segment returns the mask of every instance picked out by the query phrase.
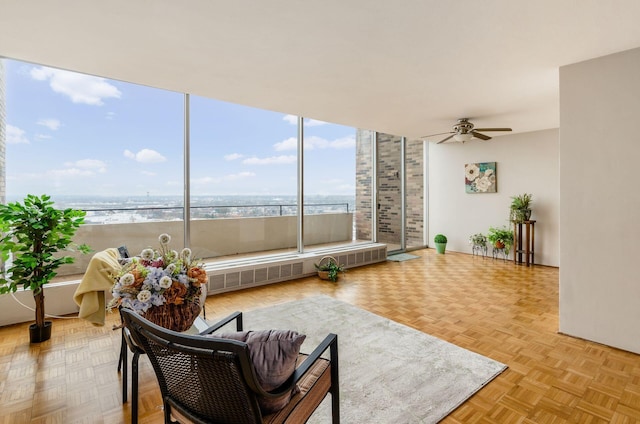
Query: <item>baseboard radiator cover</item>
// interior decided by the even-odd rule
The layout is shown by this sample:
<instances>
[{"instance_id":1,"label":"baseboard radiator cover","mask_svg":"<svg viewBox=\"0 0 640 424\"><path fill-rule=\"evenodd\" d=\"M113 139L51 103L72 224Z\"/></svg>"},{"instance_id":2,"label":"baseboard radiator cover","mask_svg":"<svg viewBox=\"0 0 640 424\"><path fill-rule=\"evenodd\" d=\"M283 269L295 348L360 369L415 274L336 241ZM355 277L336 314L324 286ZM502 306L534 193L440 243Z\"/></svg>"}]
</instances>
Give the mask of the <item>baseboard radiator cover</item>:
<instances>
[{"instance_id":1,"label":"baseboard radiator cover","mask_svg":"<svg viewBox=\"0 0 640 424\"><path fill-rule=\"evenodd\" d=\"M387 253L386 245L376 243L365 245L315 251L308 253L256 258L242 261L224 261L211 264L207 264L206 268L209 279L208 287L208 295L226 292L296 279L316 274L315 264L319 262L324 256L332 256L346 269L386 261Z\"/></svg>"}]
</instances>

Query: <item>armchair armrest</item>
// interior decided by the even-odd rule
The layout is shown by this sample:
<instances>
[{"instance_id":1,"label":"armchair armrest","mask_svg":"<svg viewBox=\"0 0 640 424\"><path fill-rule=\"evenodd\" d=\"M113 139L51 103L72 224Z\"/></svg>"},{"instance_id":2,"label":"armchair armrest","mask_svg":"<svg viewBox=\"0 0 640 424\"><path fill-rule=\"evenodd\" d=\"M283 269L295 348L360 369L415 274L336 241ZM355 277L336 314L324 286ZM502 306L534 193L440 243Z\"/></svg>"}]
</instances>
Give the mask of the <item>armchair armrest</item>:
<instances>
[{"instance_id":1,"label":"armchair armrest","mask_svg":"<svg viewBox=\"0 0 640 424\"><path fill-rule=\"evenodd\" d=\"M208 328L199 333L199 335L207 335L213 333L234 320L236 320L236 331L243 331L243 323L242 312L237 311L219 321Z\"/></svg>"},{"instance_id":2,"label":"armchair armrest","mask_svg":"<svg viewBox=\"0 0 640 424\"><path fill-rule=\"evenodd\" d=\"M338 336L333 333L329 333L325 338L313 351L294 372L293 376L293 380L296 384L304 374L308 371L315 361L319 359L324 352L329 349L330 360L332 369L332 379L337 385L338 371Z\"/></svg>"}]
</instances>

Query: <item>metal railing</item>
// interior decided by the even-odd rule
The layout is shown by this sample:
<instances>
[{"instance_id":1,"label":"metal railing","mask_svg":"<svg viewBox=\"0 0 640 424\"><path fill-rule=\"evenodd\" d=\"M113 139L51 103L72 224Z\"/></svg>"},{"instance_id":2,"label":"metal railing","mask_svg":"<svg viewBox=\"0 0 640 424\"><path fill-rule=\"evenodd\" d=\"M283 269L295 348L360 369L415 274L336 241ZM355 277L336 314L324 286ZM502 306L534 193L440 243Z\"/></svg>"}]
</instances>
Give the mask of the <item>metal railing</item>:
<instances>
[{"instance_id":1,"label":"metal railing","mask_svg":"<svg viewBox=\"0 0 640 424\"><path fill-rule=\"evenodd\" d=\"M230 217L238 218L282 216L297 215L297 204L253 204L251 205L203 205L191 206L191 219L210 219ZM109 222L114 222L110 218L120 214L115 221L126 222L135 222L139 220L174 220L183 219L183 206L145 206L140 207L98 208L87 208L83 209L87 214L85 220L90 223L103 214L103 219ZM332 213L340 212L349 213L349 202L327 203L304 204L305 213L313 214Z\"/></svg>"}]
</instances>

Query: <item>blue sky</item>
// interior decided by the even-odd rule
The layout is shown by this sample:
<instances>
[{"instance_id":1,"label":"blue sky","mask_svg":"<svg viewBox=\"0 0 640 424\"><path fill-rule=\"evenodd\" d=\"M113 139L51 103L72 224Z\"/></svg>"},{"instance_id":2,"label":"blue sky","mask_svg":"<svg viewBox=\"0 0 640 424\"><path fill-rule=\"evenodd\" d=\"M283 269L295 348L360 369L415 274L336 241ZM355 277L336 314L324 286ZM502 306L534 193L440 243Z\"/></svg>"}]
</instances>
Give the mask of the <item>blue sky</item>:
<instances>
[{"instance_id":1,"label":"blue sky","mask_svg":"<svg viewBox=\"0 0 640 424\"><path fill-rule=\"evenodd\" d=\"M7 124L6 168L8 196L23 196L28 193L58 195L181 195L183 187L183 94L33 65L5 59ZM296 116L237 105L191 95L191 193L207 195L294 195L296 191ZM355 128L305 119L305 193L310 194L355 194Z\"/></svg>"}]
</instances>

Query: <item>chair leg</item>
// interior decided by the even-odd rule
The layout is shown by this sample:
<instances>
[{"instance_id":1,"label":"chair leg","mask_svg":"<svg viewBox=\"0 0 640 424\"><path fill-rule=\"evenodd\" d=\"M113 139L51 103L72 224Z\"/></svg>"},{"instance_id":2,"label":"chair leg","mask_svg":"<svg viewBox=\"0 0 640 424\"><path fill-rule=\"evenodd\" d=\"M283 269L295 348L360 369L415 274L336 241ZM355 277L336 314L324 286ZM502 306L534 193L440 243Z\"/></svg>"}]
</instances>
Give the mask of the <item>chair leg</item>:
<instances>
[{"instance_id":1,"label":"chair leg","mask_svg":"<svg viewBox=\"0 0 640 424\"><path fill-rule=\"evenodd\" d=\"M330 391L331 395L332 409L332 424L340 424L340 406L339 385L338 348L337 335L330 347L331 375L331 380L332 382Z\"/></svg>"},{"instance_id":2,"label":"chair leg","mask_svg":"<svg viewBox=\"0 0 640 424\"><path fill-rule=\"evenodd\" d=\"M119 360L117 371L120 372L121 370L122 365L124 361L124 357L123 356L125 353L125 348L126 350L125 344L125 340L123 332L121 335L121 346Z\"/></svg>"},{"instance_id":3,"label":"chair leg","mask_svg":"<svg viewBox=\"0 0 640 424\"><path fill-rule=\"evenodd\" d=\"M132 360L132 405L131 424L137 424L138 420L138 365L140 353L138 352L134 352Z\"/></svg>"},{"instance_id":4,"label":"chair leg","mask_svg":"<svg viewBox=\"0 0 640 424\"><path fill-rule=\"evenodd\" d=\"M121 361L120 365L122 366L122 395L123 403L127 403L128 387L128 347L126 343L123 334L122 339L121 356Z\"/></svg>"}]
</instances>

